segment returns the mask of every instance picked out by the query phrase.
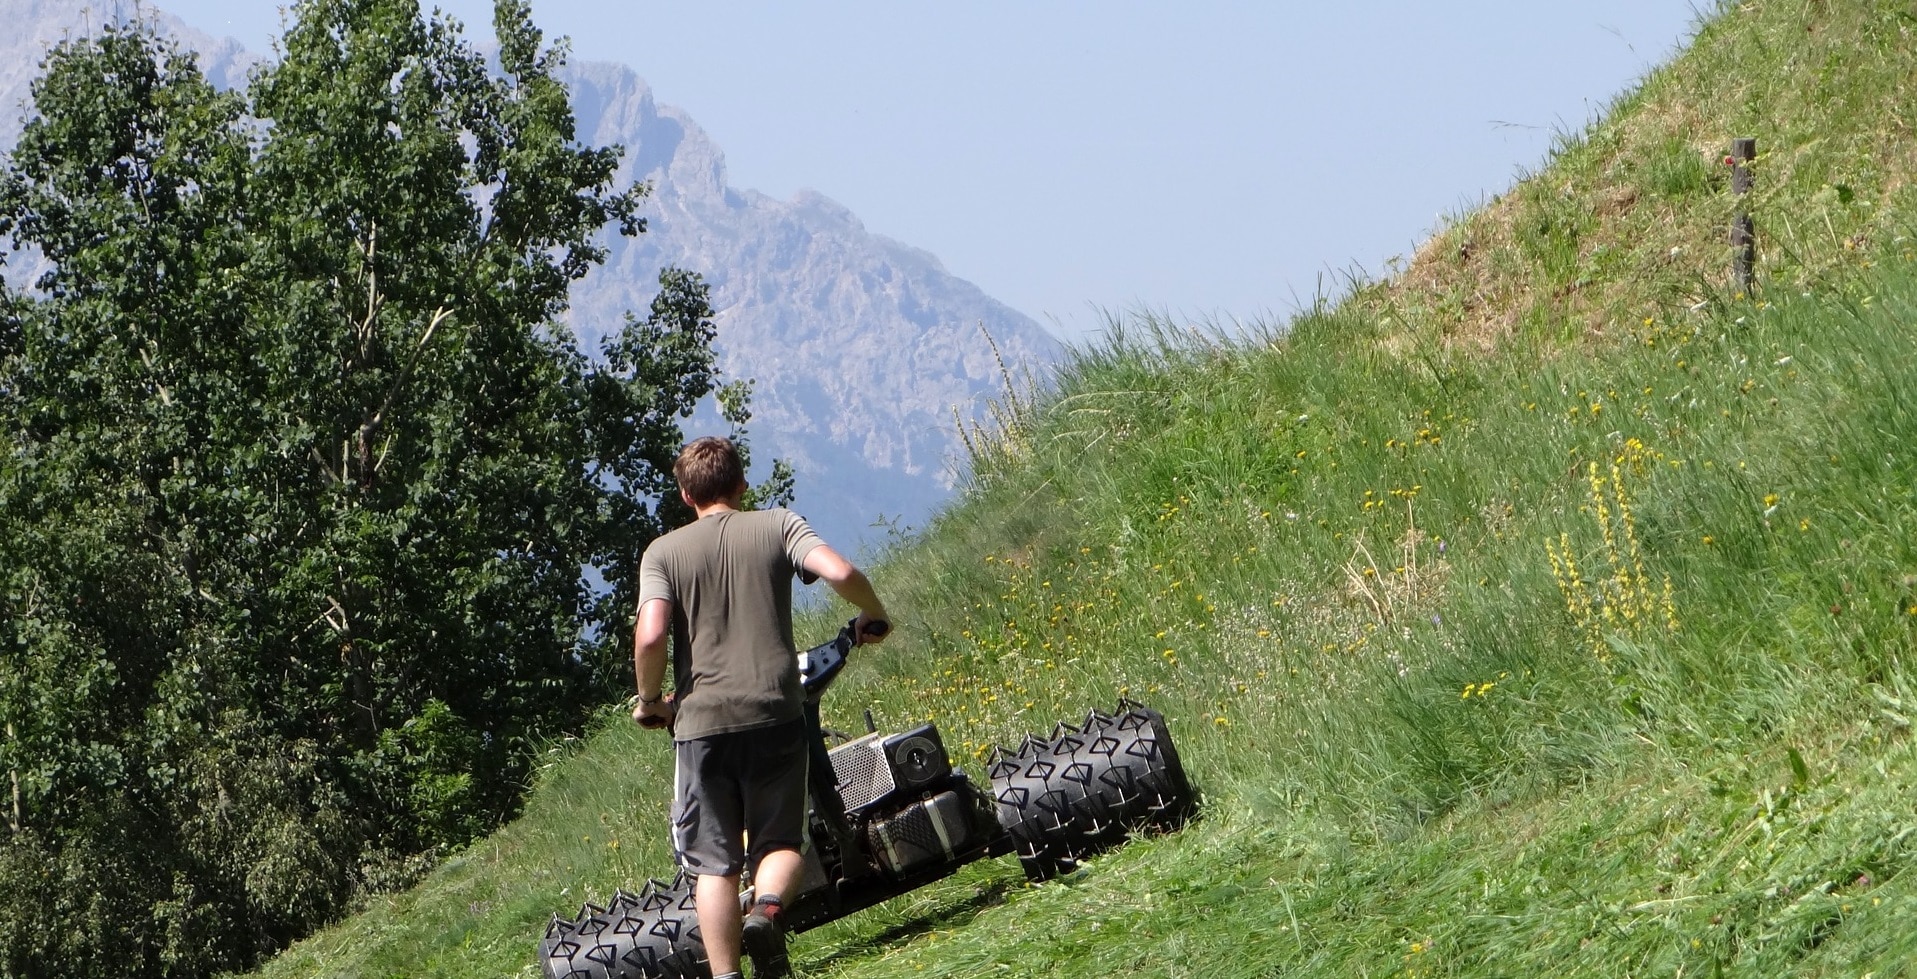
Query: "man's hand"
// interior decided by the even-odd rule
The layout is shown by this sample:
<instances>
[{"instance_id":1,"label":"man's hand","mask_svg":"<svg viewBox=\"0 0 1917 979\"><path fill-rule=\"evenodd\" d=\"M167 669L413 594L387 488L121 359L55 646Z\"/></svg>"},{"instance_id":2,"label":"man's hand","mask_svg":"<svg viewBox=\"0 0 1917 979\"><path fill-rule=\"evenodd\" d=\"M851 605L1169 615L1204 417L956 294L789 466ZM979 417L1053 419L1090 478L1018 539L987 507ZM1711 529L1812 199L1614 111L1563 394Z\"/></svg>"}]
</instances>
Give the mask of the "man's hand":
<instances>
[{"instance_id":1,"label":"man's hand","mask_svg":"<svg viewBox=\"0 0 1917 979\"><path fill-rule=\"evenodd\" d=\"M676 705L672 697L665 697L659 700L649 702L637 701L632 713L633 720L645 728L653 729L664 728L669 730L676 718Z\"/></svg>"},{"instance_id":2,"label":"man's hand","mask_svg":"<svg viewBox=\"0 0 1917 979\"><path fill-rule=\"evenodd\" d=\"M862 612L854 621L853 627L854 637L857 644L875 644L882 643L891 630L890 621L884 616L875 616Z\"/></svg>"}]
</instances>

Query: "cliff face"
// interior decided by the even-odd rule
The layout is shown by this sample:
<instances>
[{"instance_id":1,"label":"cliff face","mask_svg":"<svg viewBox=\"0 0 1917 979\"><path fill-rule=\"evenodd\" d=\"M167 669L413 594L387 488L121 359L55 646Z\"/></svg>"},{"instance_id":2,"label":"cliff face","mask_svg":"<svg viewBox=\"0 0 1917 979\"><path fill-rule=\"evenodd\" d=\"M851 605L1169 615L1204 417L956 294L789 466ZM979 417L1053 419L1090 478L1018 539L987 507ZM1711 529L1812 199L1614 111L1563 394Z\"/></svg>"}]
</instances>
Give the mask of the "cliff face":
<instances>
[{"instance_id":1,"label":"cliff face","mask_svg":"<svg viewBox=\"0 0 1917 979\"><path fill-rule=\"evenodd\" d=\"M581 63L567 67L582 142L626 147L621 180L648 182L647 232L635 239L609 237L609 261L574 288L571 322L588 352L632 310L645 311L661 267L672 265L700 272L712 286L720 361L728 377L755 381L751 431L756 459L789 458L799 473L797 509L848 550L883 537L876 521L916 527L951 492L960 450L952 410L969 417L1003 388L993 342L1014 374L1042 374L1062 349L1038 324L946 272L934 255L868 232L848 209L810 191L782 201L727 184L723 153L684 112L658 103L634 70L610 63ZM0 0L0 21L11 28L0 42L0 146L12 145L45 49L63 37L136 15L135 4L108 0ZM230 39L216 40L147 5L138 10L202 54L203 69L218 85L239 86L260 58ZM717 422L700 419L693 426L716 431Z\"/></svg>"}]
</instances>

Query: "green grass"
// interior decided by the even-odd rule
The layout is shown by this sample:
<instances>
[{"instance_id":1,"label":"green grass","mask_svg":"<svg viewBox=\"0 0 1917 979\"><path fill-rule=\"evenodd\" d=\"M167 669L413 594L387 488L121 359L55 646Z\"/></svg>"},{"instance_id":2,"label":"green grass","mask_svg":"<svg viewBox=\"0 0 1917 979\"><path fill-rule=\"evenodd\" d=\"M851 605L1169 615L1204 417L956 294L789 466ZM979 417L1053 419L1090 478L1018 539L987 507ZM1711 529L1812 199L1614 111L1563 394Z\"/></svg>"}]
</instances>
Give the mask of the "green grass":
<instances>
[{"instance_id":1,"label":"green grass","mask_svg":"<svg viewBox=\"0 0 1917 979\"><path fill-rule=\"evenodd\" d=\"M963 928L898 943L890 955L821 961L823 975L1185 975L1659 973L1890 970L1914 951L1895 917L1910 912L1899 873L1911 860L1910 664L1917 510L1907 439L1917 392L1917 284L1904 268L1868 271L1843 292L1698 314L1634 345L1549 357L1512 351L1440 386L1422 366L1370 355L1349 340L1367 327L1335 315L1304 324L1277 349L1123 345L1083 359L1066 395L1023 435L1021 455L898 562L913 590L920 646L886 652L868 703L886 717L932 709L956 744L989 744L1067 713L1064 703L1137 695L1165 710L1209 801L1205 820L1177 837L1129 847L1067 885L1016 891ZM1578 614L1552 573L1550 546L1567 540L1585 586L1637 619ZM1086 392L1126 399L1127 430L1085 423Z\"/></svg>"},{"instance_id":2,"label":"green grass","mask_svg":"<svg viewBox=\"0 0 1917 979\"><path fill-rule=\"evenodd\" d=\"M1917 809L1917 663L1917 283L1908 117L1917 65L1913 12L1895 3L1745 4L1710 21L1693 47L1506 197L1444 230L1404 273L1251 338L1221 339L1146 315L1123 319L1107 342L1079 351L1050 396L1001 410L965 497L874 572L902 626L893 642L861 654L826 706L828 725L853 729L867 709L887 728L933 718L974 773L991 748L1130 695L1164 711L1206 807L1183 833L1131 843L1066 879L1033 887L1006 858L795 939L795 962L810 977L1160 976L1897 975L1917 972ZM427 881L281 956L262 975L537 975L531 957L546 916L670 870L663 833L668 749L614 714L586 743L557 746L522 819L458 856ZM1723 178L1699 134L1760 135L1761 292L1744 298L1726 287ZM822 636L833 616L820 612L801 627Z\"/></svg>"}]
</instances>

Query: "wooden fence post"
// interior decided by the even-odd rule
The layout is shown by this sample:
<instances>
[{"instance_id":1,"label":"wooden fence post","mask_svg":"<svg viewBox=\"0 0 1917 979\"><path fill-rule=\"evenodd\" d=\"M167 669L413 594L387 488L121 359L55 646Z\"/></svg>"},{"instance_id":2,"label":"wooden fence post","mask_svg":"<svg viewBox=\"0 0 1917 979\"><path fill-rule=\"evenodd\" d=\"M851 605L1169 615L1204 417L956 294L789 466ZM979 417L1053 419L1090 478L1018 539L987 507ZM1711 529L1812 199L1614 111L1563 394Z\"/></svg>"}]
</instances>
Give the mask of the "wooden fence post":
<instances>
[{"instance_id":1,"label":"wooden fence post","mask_svg":"<svg viewBox=\"0 0 1917 979\"><path fill-rule=\"evenodd\" d=\"M1738 292L1749 296L1755 287L1754 275L1756 250L1754 224L1745 199L1753 185L1750 165L1756 156L1756 140L1752 137L1734 138L1729 161L1732 167L1732 190L1738 201L1730 236L1734 252L1734 278Z\"/></svg>"}]
</instances>

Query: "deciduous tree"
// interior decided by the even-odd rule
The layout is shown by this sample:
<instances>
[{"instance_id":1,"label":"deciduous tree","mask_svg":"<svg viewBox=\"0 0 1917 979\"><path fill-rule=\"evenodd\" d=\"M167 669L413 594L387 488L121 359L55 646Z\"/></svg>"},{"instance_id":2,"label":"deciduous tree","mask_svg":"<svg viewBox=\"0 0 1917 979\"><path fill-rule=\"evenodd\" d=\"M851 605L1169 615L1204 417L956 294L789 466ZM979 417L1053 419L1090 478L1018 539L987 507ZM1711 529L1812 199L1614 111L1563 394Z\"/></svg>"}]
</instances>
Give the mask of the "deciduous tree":
<instances>
[{"instance_id":1,"label":"deciduous tree","mask_svg":"<svg viewBox=\"0 0 1917 979\"><path fill-rule=\"evenodd\" d=\"M247 966L377 887L406 882L439 848L464 842L510 813L527 782L529 752L629 684L625 636L633 560L672 515L659 509L682 418L718 387L705 287L695 274L668 270L648 315L629 318L592 360L558 322L571 284L602 259L601 229L638 233L640 189L612 185L619 150L579 145L558 62L520 1L498 3L496 63L410 0L307 0L295 8L279 62L258 71L244 94L215 91L187 54L139 27L108 29L54 49L34 90L35 113L0 179L0 234L44 257L47 271L31 291L0 294L0 415L10 436L0 474L0 693L7 818L0 858L0 974L199 975Z\"/></svg>"}]
</instances>

